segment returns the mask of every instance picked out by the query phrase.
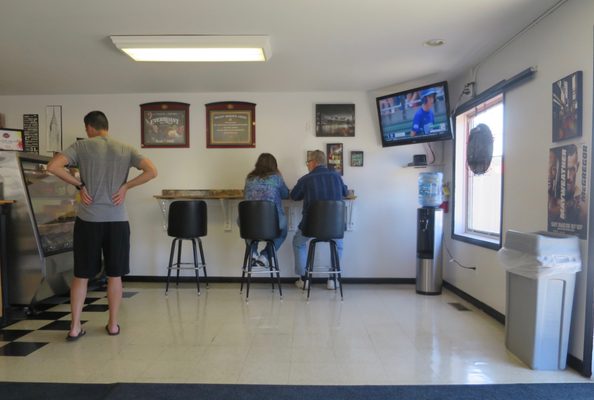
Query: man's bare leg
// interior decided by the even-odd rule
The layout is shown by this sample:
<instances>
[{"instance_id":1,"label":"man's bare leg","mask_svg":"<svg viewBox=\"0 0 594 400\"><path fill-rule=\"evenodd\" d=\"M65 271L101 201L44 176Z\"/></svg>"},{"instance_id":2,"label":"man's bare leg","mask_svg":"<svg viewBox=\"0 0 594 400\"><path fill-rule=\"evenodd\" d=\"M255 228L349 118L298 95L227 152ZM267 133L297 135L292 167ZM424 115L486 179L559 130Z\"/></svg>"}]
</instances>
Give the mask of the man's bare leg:
<instances>
[{"instance_id":1,"label":"man's bare leg","mask_svg":"<svg viewBox=\"0 0 594 400\"><path fill-rule=\"evenodd\" d=\"M82 329L81 322L81 316L82 310L86 296L87 290L88 279L74 277L71 284L70 296L71 308L71 324L69 334L71 337L75 337L79 335Z\"/></svg>"},{"instance_id":2,"label":"man's bare leg","mask_svg":"<svg viewBox=\"0 0 594 400\"><path fill-rule=\"evenodd\" d=\"M108 282L107 293L109 308L109 319L107 327L108 331L113 334L117 334L119 332L118 321L118 315L123 293L122 281L121 277L108 277Z\"/></svg>"}]
</instances>

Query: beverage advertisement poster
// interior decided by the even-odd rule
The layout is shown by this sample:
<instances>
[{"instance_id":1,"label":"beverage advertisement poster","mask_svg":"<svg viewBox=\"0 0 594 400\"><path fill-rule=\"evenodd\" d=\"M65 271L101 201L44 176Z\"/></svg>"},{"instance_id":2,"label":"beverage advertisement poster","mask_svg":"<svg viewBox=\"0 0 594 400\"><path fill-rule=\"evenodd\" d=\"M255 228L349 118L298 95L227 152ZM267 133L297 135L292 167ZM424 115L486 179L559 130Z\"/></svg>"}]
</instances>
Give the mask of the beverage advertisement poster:
<instances>
[{"instance_id":1,"label":"beverage advertisement poster","mask_svg":"<svg viewBox=\"0 0 594 400\"><path fill-rule=\"evenodd\" d=\"M587 146L582 144L571 144L563 146L551 148L549 152L548 193L548 231L574 235L582 239L587 239L588 203L587 180L588 157Z\"/></svg>"}]
</instances>

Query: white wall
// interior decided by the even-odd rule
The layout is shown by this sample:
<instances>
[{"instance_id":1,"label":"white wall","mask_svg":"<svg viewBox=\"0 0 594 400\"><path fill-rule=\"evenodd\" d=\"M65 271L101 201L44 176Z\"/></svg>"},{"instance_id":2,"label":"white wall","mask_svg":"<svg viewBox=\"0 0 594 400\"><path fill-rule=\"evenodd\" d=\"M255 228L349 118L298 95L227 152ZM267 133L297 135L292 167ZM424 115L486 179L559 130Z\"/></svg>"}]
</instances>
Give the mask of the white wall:
<instances>
[{"instance_id":1,"label":"white wall","mask_svg":"<svg viewBox=\"0 0 594 400\"><path fill-rule=\"evenodd\" d=\"M568 2L501 51L488 59L478 68L477 81L477 93L531 66L536 66L538 71L534 80L507 93L505 97L504 183L503 230L535 231L547 229L547 183L548 151L552 145L552 83L578 70L583 70L583 134L581 138L563 143L584 143L590 146L592 142L592 75L594 2L578 0ZM456 259L466 265L477 266L476 271L462 269L453 264L445 263L445 279L449 282L500 312L505 313L505 272L498 264L496 252L451 239L448 233L446 242ZM585 294L586 272L577 275L576 296L573 315L571 348L570 352L582 360L585 310ZM472 80L471 72L453 82L452 98L457 98L464 84ZM587 242L582 240L584 266L587 259ZM445 229L450 233L451 227L448 219ZM446 173L451 177L451 165ZM452 154L449 147L448 157Z\"/></svg>"},{"instance_id":2,"label":"white wall","mask_svg":"<svg viewBox=\"0 0 594 400\"><path fill-rule=\"evenodd\" d=\"M411 278L415 277L416 217L417 200L416 185L419 170L401 167L412 160L412 154L423 152L422 147L410 146L382 149L380 143L373 97L363 92L318 93L223 93L35 96L0 96L0 113L5 114L5 127L21 128L23 114L39 114L41 150L45 149L45 106L58 104L63 106L64 145L69 145L78 137L85 137L82 117L89 111L96 109L104 111L110 120L110 135L139 148L140 144L140 104L155 101L177 101L190 103L190 149L144 149L143 153L152 159L159 169L159 178L130 191L127 200L132 230L131 275L163 276L168 258L170 240L162 228L162 219L157 202L153 197L163 189L242 189L245 176L252 168L260 152L271 152L276 156L288 186L292 187L300 176L307 172L305 164L306 151L318 148L325 150L325 143L343 142L345 152L345 183L355 191L354 231L346 233L343 261L344 275L350 277L378 277ZM246 101L256 103L256 149L207 149L205 142L205 104L217 101ZM235 225L230 233L223 230L221 208L218 201L208 201L209 235L204 240L210 276L238 276L243 254L243 245ZM356 136L352 138L316 138L314 128L315 103L354 103L356 107ZM293 276L291 233L279 253L282 276ZM349 167L350 150L364 150L364 168Z\"/></svg>"}]
</instances>

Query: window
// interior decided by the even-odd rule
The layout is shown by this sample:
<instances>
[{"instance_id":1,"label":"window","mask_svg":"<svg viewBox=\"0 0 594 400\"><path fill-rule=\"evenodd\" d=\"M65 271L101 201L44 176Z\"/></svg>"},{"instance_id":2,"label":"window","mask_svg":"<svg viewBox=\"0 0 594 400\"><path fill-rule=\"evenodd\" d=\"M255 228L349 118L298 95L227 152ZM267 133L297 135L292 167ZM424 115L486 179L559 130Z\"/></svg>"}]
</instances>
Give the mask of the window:
<instances>
[{"instance_id":1,"label":"window","mask_svg":"<svg viewBox=\"0 0 594 400\"><path fill-rule=\"evenodd\" d=\"M454 217L453 238L496 249L501 245L502 186L503 182L503 117L504 113L503 94L498 94L456 116L456 141L455 164ZM493 157L489 167L484 174L474 174L469 168L467 162L467 145L471 129L479 124L484 124L489 127L493 138Z\"/></svg>"}]
</instances>

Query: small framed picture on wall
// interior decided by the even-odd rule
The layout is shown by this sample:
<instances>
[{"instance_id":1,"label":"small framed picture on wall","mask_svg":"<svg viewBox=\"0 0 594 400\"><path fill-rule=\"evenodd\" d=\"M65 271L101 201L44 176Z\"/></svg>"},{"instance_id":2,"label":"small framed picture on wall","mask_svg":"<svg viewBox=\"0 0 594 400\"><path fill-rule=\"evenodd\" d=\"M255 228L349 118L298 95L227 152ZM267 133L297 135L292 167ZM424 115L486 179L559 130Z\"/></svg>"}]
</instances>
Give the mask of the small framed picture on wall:
<instances>
[{"instance_id":1,"label":"small framed picture on wall","mask_svg":"<svg viewBox=\"0 0 594 400\"><path fill-rule=\"evenodd\" d=\"M343 169L344 171L343 162L343 143L331 143L327 145L327 165L329 169L337 172L341 175L343 175Z\"/></svg>"},{"instance_id":2,"label":"small framed picture on wall","mask_svg":"<svg viewBox=\"0 0 594 400\"><path fill-rule=\"evenodd\" d=\"M350 156L350 166L353 167L363 167L364 161L364 155L363 151L351 151Z\"/></svg>"}]
</instances>

